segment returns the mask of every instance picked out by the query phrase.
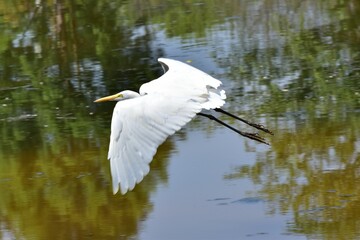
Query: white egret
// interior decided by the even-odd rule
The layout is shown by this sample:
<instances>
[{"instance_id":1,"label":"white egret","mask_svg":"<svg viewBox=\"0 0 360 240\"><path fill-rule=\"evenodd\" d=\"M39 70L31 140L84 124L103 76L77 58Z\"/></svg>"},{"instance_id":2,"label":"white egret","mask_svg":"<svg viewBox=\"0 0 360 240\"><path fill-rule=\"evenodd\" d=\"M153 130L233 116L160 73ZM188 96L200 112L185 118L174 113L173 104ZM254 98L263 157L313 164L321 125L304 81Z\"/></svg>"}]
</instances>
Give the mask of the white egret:
<instances>
[{"instance_id":1,"label":"white egret","mask_svg":"<svg viewBox=\"0 0 360 240\"><path fill-rule=\"evenodd\" d=\"M207 74L185 63L170 59L160 58L158 60L166 73L159 78L142 85L138 93L133 91L126 90L110 96L98 99L94 102L113 101L118 101L114 109L111 125L111 132L108 156L110 164L114 194L118 192L119 184L122 195L133 188L149 173L149 164L152 160L159 145L165 141L167 137L173 134L186 124L198 114L212 119L246 137L265 143L264 139L257 135L240 131L230 126L209 114L201 113L202 109L209 110L213 109L233 117L266 132L272 133L260 125L250 123L219 108L225 104L225 91L220 88L221 82Z\"/></svg>"}]
</instances>

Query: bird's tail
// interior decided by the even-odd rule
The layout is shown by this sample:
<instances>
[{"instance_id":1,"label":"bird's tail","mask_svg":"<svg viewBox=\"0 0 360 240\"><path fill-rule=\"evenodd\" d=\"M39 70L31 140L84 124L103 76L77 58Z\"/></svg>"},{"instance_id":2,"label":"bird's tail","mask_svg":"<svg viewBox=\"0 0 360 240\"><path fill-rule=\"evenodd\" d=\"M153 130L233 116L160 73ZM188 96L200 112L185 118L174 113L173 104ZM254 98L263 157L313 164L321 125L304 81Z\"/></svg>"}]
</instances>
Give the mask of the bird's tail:
<instances>
[{"instance_id":1,"label":"bird's tail","mask_svg":"<svg viewBox=\"0 0 360 240\"><path fill-rule=\"evenodd\" d=\"M207 101L202 104L202 108L208 110L212 109L219 108L225 104L226 95L225 90L212 88L213 87L208 87L208 101Z\"/></svg>"}]
</instances>

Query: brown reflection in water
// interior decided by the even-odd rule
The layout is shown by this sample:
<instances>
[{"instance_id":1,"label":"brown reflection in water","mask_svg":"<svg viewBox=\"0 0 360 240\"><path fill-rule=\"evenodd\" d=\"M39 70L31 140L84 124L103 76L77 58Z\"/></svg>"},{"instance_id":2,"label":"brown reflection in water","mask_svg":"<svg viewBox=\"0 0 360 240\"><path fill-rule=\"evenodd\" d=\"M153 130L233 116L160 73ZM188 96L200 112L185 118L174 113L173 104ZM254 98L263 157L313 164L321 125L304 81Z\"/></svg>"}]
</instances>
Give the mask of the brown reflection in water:
<instances>
[{"instance_id":1,"label":"brown reflection in water","mask_svg":"<svg viewBox=\"0 0 360 240\"><path fill-rule=\"evenodd\" d=\"M240 167L232 173L225 176L226 179L246 178L250 177L255 184L261 187L257 194L269 202L267 210L269 214L293 212L295 221L289 226L289 231L306 234L321 233L326 236L343 234L351 238L356 238L360 223L360 212L358 207L360 203L360 193L358 187L360 183L360 144L359 140L360 116L354 115L348 118L336 120L322 119L313 119L292 129L283 129L280 123L272 142L272 150L258 155L257 162L253 165L245 165Z\"/></svg>"},{"instance_id":2,"label":"brown reflection in water","mask_svg":"<svg viewBox=\"0 0 360 240\"><path fill-rule=\"evenodd\" d=\"M207 59L210 55L198 56L197 46L207 46L221 70L207 70L223 72L229 88L229 105L239 113L253 116L254 121L260 119L275 132L270 152L259 153L256 164L240 167L226 178L248 177L260 188L259 194L267 201L269 214L291 212L295 217L288 230L306 235L317 234L325 238L344 235L349 239L357 237L360 216L358 196L359 174L359 45L359 4L356 0L340 2L335 0L319 1L224 1L210 0L205 3L170 1L107 1L103 0L80 2L66 0L53 2L41 1L41 8L33 15L35 2L6 0L0 2L0 29L3 34L0 43L0 237L46 239L53 238L66 239L88 237L100 239L113 238L130 238L138 234L139 226L153 208L149 199L159 183L167 180L166 166L169 155L174 150L171 141L167 141L159 150L148 177L132 192L123 197L119 195L112 196L109 168L106 158L112 105L97 107L90 105L96 97L126 89L137 90L141 83L159 76L161 69L154 59L167 54L156 38L158 32L164 31L166 40L174 38L192 43L199 41L200 45L174 46L169 48L185 50L189 56ZM197 125L211 133L211 124Z\"/></svg>"},{"instance_id":3,"label":"brown reflection in water","mask_svg":"<svg viewBox=\"0 0 360 240\"><path fill-rule=\"evenodd\" d=\"M33 145L32 149L21 150L15 155L8 156L7 160L1 162L2 167L0 171L0 219L1 225L17 239L25 238L44 239L75 239L87 237L102 239L125 236L130 237L137 234L141 220L145 218L153 208L149 198L159 183L167 181L166 167L168 158L173 151L174 146L171 140L166 141L159 149L151 166L152 170L139 186L125 196L113 195L111 190L109 164L106 158L108 136L101 139L101 147L95 147L95 139L88 139L74 138L65 134L66 140L59 148L59 153L54 154L51 150L44 155L44 149L39 149L40 145Z\"/></svg>"}]
</instances>

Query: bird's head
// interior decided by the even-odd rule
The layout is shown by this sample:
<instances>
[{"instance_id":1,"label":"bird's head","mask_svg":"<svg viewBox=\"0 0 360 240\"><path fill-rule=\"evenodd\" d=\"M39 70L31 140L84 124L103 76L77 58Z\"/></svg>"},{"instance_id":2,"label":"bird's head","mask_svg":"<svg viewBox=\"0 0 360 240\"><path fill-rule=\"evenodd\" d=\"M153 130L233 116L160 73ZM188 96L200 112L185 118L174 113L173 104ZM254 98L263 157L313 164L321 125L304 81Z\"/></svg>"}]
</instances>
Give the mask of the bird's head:
<instances>
[{"instance_id":1,"label":"bird's head","mask_svg":"<svg viewBox=\"0 0 360 240\"><path fill-rule=\"evenodd\" d=\"M128 99L135 98L140 96L139 94L133 91L127 90L120 92L116 94L100 98L94 101L95 102L115 101L120 101Z\"/></svg>"}]
</instances>

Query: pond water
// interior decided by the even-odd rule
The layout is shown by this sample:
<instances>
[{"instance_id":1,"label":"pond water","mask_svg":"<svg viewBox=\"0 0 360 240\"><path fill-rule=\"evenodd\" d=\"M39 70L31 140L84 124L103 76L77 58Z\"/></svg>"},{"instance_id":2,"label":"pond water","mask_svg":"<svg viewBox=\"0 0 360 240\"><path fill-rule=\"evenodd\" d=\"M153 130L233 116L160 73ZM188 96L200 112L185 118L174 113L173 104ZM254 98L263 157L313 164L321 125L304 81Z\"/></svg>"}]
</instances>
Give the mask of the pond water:
<instances>
[{"instance_id":1,"label":"pond water","mask_svg":"<svg viewBox=\"0 0 360 240\"><path fill-rule=\"evenodd\" d=\"M285 1L273 0L245 1L156 1L71 1L67 0L37 1L3 0L0 7L0 239L360 239L360 3L354 0ZM107 152L113 103L95 104L94 99L126 89L137 90L140 85L161 75L163 71L157 61L158 56L185 61L223 81L228 97L225 109L247 119L263 124L275 132L274 136L262 134L272 145L267 146L241 137L209 120L198 117L160 146L151 166L150 174L130 193L113 195ZM254 130L222 115L222 120L248 132Z\"/></svg>"}]
</instances>

